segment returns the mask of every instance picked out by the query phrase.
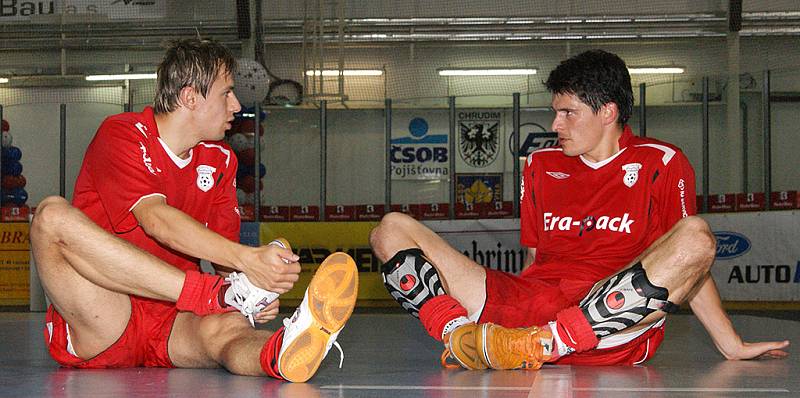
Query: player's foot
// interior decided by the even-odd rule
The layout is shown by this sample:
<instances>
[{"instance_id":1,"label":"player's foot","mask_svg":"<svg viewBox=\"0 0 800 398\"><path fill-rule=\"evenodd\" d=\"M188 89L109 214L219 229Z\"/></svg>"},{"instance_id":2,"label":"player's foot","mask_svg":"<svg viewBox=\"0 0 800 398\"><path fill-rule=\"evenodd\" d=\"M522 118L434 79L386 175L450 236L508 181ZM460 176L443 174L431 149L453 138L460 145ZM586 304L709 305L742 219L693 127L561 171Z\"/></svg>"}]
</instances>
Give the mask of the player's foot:
<instances>
[{"instance_id":1,"label":"player's foot","mask_svg":"<svg viewBox=\"0 0 800 398\"><path fill-rule=\"evenodd\" d=\"M441 357L441 363L446 368L457 368L459 365L464 368L470 370L477 370L488 368L481 360L481 356L477 350L476 336L479 325L472 323L468 323L458 327L451 332L445 335L443 339L445 349ZM455 360L458 364L449 363L449 359Z\"/></svg>"},{"instance_id":2,"label":"player's foot","mask_svg":"<svg viewBox=\"0 0 800 398\"><path fill-rule=\"evenodd\" d=\"M323 359L334 344L341 350L335 340L354 310L358 289L358 272L354 260L345 253L337 252L327 257L317 270L306 291L303 300L291 318L284 319L285 328L282 345L278 357L278 370L285 379L295 382L304 382L314 375Z\"/></svg>"},{"instance_id":3,"label":"player's foot","mask_svg":"<svg viewBox=\"0 0 800 398\"><path fill-rule=\"evenodd\" d=\"M279 294L258 287L252 284L244 273L231 272L224 280L231 285L225 292L224 299L225 303L239 310L242 314L246 316L252 326L255 327L255 315L264 309L273 301L278 298ZM282 238L278 238L270 242L269 245L274 245L291 250L289 242Z\"/></svg>"},{"instance_id":4,"label":"player's foot","mask_svg":"<svg viewBox=\"0 0 800 398\"><path fill-rule=\"evenodd\" d=\"M552 358L553 342L553 337L549 328L530 327L526 328L507 328L490 323L478 325L475 334L476 349L481 360L487 367L495 369L539 369L543 363Z\"/></svg>"}]
</instances>

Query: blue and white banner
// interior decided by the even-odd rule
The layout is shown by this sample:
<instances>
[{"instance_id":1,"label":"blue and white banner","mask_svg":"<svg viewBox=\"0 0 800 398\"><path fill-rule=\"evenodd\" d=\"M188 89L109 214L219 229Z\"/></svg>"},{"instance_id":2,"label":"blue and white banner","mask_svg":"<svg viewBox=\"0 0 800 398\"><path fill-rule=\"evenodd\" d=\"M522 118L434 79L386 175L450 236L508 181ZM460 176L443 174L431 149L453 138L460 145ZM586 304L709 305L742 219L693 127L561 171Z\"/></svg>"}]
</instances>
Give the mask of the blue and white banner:
<instances>
[{"instance_id":1,"label":"blue and white banner","mask_svg":"<svg viewBox=\"0 0 800 398\"><path fill-rule=\"evenodd\" d=\"M800 211L773 211L730 214L705 214L701 216L709 222L717 240L717 253L716 260L712 268L712 274L718 286L723 300L740 301L800 301L800 230Z\"/></svg>"},{"instance_id":2,"label":"blue and white banner","mask_svg":"<svg viewBox=\"0 0 800 398\"><path fill-rule=\"evenodd\" d=\"M397 127L393 129L389 156L391 164L391 175L393 180L432 180L449 179L450 174L449 165L450 160L448 134L447 126L436 125L442 122L442 114L431 111L420 111L406 115L396 115Z\"/></svg>"}]
</instances>

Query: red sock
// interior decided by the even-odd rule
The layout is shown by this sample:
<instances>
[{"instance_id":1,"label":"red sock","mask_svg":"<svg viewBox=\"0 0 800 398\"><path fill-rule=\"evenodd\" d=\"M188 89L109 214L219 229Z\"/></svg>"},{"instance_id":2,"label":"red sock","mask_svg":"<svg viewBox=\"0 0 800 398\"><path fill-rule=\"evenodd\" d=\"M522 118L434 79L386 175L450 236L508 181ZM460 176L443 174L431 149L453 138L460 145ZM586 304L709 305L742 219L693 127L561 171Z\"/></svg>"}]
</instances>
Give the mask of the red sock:
<instances>
[{"instance_id":1,"label":"red sock","mask_svg":"<svg viewBox=\"0 0 800 398\"><path fill-rule=\"evenodd\" d=\"M596 347L599 341L588 321L579 307L573 306L557 313L556 318L556 325L559 336L564 343L572 348L577 352L582 352Z\"/></svg>"},{"instance_id":2,"label":"red sock","mask_svg":"<svg viewBox=\"0 0 800 398\"><path fill-rule=\"evenodd\" d=\"M280 374L278 368L278 357L283 340L284 332L284 327L281 327L268 339L264 345L260 354L260 364L262 369L267 375L280 380L286 380Z\"/></svg>"},{"instance_id":3,"label":"red sock","mask_svg":"<svg viewBox=\"0 0 800 398\"><path fill-rule=\"evenodd\" d=\"M227 286L222 278L218 276L207 274L192 270L188 270L186 274L182 290L176 304L176 308L181 311L189 311L200 316L216 313L226 312L235 310L235 308L227 305L220 295L223 286Z\"/></svg>"},{"instance_id":4,"label":"red sock","mask_svg":"<svg viewBox=\"0 0 800 398\"><path fill-rule=\"evenodd\" d=\"M449 295L441 295L432 298L423 304L419 312L419 318L426 330L432 337L438 341L442 341L442 333L447 323L457 318L467 316L467 312L461 304Z\"/></svg>"}]
</instances>

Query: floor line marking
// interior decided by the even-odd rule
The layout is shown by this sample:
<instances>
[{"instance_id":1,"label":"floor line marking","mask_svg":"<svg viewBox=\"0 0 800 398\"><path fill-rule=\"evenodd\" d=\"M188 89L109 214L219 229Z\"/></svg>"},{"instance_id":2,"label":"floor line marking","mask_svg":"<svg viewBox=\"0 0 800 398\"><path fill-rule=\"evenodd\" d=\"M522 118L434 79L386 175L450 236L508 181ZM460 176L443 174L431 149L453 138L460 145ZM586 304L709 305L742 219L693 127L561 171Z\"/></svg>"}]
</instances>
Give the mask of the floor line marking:
<instances>
[{"instance_id":1,"label":"floor line marking","mask_svg":"<svg viewBox=\"0 0 800 398\"><path fill-rule=\"evenodd\" d=\"M584 391L589 392L594 391L617 392L719 392L766 393L789 393L790 390L783 388L685 388L676 387L674 388L666 387L618 388L591 387L572 387L571 391ZM527 391L531 390L531 386L525 387L481 386L410 386L388 385L325 385L318 388L322 389L374 390L450 390L479 391L483 390L492 391Z\"/></svg>"}]
</instances>

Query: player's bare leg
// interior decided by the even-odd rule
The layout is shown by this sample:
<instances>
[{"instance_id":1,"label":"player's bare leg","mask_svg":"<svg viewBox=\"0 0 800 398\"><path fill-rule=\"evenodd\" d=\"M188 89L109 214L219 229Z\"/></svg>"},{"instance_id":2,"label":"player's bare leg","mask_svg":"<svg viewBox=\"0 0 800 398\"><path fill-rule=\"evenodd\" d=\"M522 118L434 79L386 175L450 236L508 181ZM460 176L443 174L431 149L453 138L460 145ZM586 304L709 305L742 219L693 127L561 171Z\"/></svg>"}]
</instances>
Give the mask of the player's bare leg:
<instances>
[{"instance_id":1,"label":"player's bare leg","mask_svg":"<svg viewBox=\"0 0 800 398\"><path fill-rule=\"evenodd\" d=\"M411 217L402 213L393 212L385 215L378 226L370 232L370 243L373 251L382 262L386 262L400 251L412 248L420 248L436 269L443 282L445 291L456 300L471 314L476 313L482 309L485 301L485 282L486 276L485 269L456 250L440 237L424 225Z\"/></svg>"},{"instance_id":2,"label":"player's bare leg","mask_svg":"<svg viewBox=\"0 0 800 398\"><path fill-rule=\"evenodd\" d=\"M184 278L184 273L125 241L109 234L60 197L49 197L41 202L32 221L30 236L33 254L44 290L56 309L69 324L72 344L79 357L86 359L93 357L112 345L123 332L129 320L131 308L128 293L163 300L175 301L180 293Z\"/></svg>"},{"instance_id":3,"label":"player's bare leg","mask_svg":"<svg viewBox=\"0 0 800 398\"><path fill-rule=\"evenodd\" d=\"M223 367L234 374L256 376L265 374L260 364L259 353L274 331L253 329L245 317L238 313L214 314L202 317L186 312L180 312L175 320L169 342L169 356L174 366L181 368L208 368Z\"/></svg>"}]
</instances>

